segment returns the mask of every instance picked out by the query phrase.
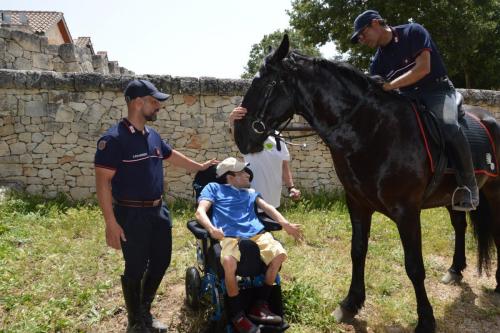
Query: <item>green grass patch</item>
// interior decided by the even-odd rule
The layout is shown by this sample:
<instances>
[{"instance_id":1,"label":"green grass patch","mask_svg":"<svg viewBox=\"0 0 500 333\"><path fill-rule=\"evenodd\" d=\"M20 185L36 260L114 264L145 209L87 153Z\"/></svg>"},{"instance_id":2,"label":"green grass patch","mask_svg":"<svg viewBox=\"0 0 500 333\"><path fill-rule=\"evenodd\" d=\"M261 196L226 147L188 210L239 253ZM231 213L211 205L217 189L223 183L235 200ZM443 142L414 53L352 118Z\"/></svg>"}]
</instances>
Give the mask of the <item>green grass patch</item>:
<instances>
[{"instance_id":1,"label":"green grass patch","mask_svg":"<svg viewBox=\"0 0 500 333\"><path fill-rule=\"evenodd\" d=\"M91 203L74 203L61 196L51 200L15 194L0 203L0 332L57 332L117 331L117 318L123 318L124 314L119 278L123 268L121 253L108 248L105 243L103 218L98 207ZM281 270L286 318L291 324L290 333L321 332L363 331L367 325L377 332L384 332L398 326L405 331L413 330L416 320L416 303L411 283L406 276L402 246L394 223L380 214L374 214L366 266L366 285L367 299L354 328L335 323L330 314L347 293L350 283L351 266L350 251L351 227L343 193L305 194L301 202L286 201L282 208L283 214L292 222L302 224L306 239L304 244L299 245L283 232L275 233L276 238L283 242L289 254L289 258ZM482 327L498 320L500 309L493 293L494 279L474 276L462 287L441 286L438 281L451 263L454 237L446 209L435 209L422 212L423 253L426 267L429 296L439 325L445 332L458 331L464 321L463 310ZM175 303L176 309L170 316L177 318L173 331L196 333L208 316L206 312L191 312L184 309L182 292L173 301L166 288L176 286L182 288L186 268L195 264L195 240L184 225L194 217L193 201L177 201L170 205L173 218L173 253L172 262L159 293L161 300ZM472 236L467 234L467 254L469 266L475 267L475 246ZM453 292L451 297L443 297L440 292Z\"/></svg>"}]
</instances>

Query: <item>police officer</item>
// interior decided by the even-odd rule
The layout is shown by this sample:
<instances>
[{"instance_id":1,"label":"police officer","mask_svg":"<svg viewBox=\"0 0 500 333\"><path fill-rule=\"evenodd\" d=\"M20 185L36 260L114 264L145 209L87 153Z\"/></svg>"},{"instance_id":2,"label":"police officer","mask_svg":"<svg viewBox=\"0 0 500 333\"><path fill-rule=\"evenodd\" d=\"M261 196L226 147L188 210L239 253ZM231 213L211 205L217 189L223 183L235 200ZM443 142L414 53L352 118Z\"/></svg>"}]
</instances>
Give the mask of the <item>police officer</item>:
<instances>
[{"instance_id":1,"label":"police officer","mask_svg":"<svg viewBox=\"0 0 500 333\"><path fill-rule=\"evenodd\" d=\"M147 121L154 121L161 107L160 102L167 100L170 96L159 91L151 82L144 80L132 80L127 86L124 92L128 110L128 116L112 127L98 140L95 158L96 190L99 203L104 216L106 241L109 246L116 249L122 249L125 263L125 269L121 279L128 317L127 332L166 331L166 326L151 316L150 309L158 287L170 263L172 246L171 221L170 214L163 200L163 160L167 159L173 165L192 171L203 170L218 162L213 160L200 164L179 153L166 143L154 129L145 125Z\"/></svg>"},{"instance_id":2,"label":"police officer","mask_svg":"<svg viewBox=\"0 0 500 333\"><path fill-rule=\"evenodd\" d=\"M463 211L474 210L479 202L478 188L476 183L469 144L458 122L458 112L456 104L456 92L454 86L447 76L447 72L439 52L428 31L422 26L416 23L405 24L393 27L387 25L378 12L374 10L367 10L358 16L354 22L354 32L351 38L351 42L364 44L377 50L370 66L370 74L382 76L387 81L382 88L387 91L398 89L403 94L421 100L426 106L428 110L437 116L441 123L447 148L451 152L450 156L457 168L456 180L459 185L452 196L456 199L452 204L453 209Z\"/></svg>"}]
</instances>

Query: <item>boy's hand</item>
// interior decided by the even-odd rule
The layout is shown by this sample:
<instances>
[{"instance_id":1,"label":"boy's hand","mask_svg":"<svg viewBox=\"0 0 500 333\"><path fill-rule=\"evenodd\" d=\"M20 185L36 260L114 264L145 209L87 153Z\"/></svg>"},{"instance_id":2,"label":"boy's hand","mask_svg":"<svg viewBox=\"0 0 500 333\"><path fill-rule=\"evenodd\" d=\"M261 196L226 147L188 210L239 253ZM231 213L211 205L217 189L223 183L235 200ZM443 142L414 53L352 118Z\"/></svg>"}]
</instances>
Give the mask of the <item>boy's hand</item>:
<instances>
[{"instance_id":1,"label":"boy's hand","mask_svg":"<svg viewBox=\"0 0 500 333\"><path fill-rule=\"evenodd\" d=\"M211 237L217 240L222 240L224 238L224 234L222 230L222 228L212 228L209 232Z\"/></svg>"},{"instance_id":2,"label":"boy's hand","mask_svg":"<svg viewBox=\"0 0 500 333\"><path fill-rule=\"evenodd\" d=\"M301 225L300 224L296 224L288 223L286 224L284 224L283 227L287 233L293 237L294 237L294 239L300 243L301 243L304 241L304 237L301 229Z\"/></svg>"}]
</instances>

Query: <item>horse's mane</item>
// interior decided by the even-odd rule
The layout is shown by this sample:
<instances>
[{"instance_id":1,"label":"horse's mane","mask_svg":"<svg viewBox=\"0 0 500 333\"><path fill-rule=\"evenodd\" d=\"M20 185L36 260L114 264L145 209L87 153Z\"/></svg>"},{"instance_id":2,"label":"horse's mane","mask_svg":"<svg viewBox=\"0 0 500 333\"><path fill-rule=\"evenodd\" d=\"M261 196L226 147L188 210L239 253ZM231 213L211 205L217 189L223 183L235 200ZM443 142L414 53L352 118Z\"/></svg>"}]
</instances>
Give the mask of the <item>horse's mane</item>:
<instances>
[{"instance_id":1,"label":"horse's mane","mask_svg":"<svg viewBox=\"0 0 500 333\"><path fill-rule=\"evenodd\" d=\"M380 87L381 83L375 79L367 75L352 65L348 63L340 61L336 61L328 60L324 58L320 57L313 57L301 54L295 50L289 51L288 57L292 58L296 57L310 62L318 69L324 69L331 73L335 76L335 73L340 73L344 77L346 77L353 81L371 88L376 87Z\"/></svg>"}]
</instances>

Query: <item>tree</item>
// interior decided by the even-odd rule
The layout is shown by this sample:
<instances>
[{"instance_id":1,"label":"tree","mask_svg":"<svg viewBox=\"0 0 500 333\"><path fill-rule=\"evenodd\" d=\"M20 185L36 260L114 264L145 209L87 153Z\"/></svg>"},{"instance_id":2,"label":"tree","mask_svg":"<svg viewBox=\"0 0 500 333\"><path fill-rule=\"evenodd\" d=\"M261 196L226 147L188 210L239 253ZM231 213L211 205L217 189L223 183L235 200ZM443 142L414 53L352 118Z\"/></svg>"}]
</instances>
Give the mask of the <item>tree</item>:
<instances>
[{"instance_id":1,"label":"tree","mask_svg":"<svg viewBox=\"0 0 500 333\"><path fill-rule=\"evenodd\" d=\"M306 42L303 36L294 29L283 32L278 30L268 35L264 35L259 44L253 44L250 52L249 59L245 67L245 71L241 76L241 78L248 79L253 77L258 71L264 58L269 52L269 48L276 48L280 43L285 33L289 36L291 48L295 49L306 55L315 56L321 56L319 49L312 44Z\"/></svg>"},{"instance_id":2,"label":"tree","mask_svg":"<svg viewBox=\"0 0 500 333\"><path fill-rule=\"evenodd\" d=\"M347 54L349 62L366 71L374 51L361 45L352 45L349 40L353 27L353 22L357 15L367 9L377 9L391 26L411 22L417 22L423 25L431 34L442 54L450 76L458 87L494 89L500 87L500 75L496 75L500 69L500 0L424 0L412 1L376 0L293 0L292 9L288 12L291 26L302 33L306 42L314 45L323 44L328 41L334 41L339 51Z\"/></svg>"}]
</instances>

